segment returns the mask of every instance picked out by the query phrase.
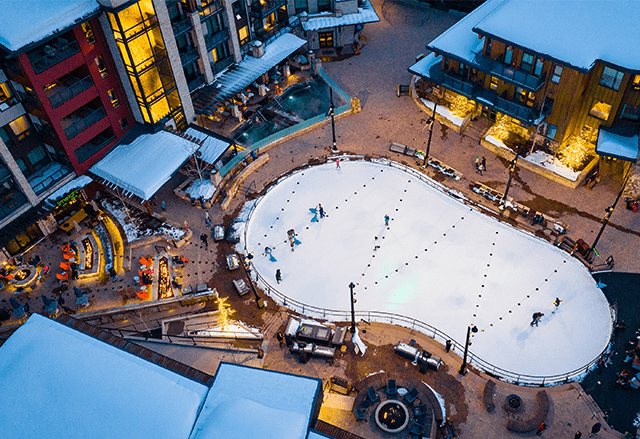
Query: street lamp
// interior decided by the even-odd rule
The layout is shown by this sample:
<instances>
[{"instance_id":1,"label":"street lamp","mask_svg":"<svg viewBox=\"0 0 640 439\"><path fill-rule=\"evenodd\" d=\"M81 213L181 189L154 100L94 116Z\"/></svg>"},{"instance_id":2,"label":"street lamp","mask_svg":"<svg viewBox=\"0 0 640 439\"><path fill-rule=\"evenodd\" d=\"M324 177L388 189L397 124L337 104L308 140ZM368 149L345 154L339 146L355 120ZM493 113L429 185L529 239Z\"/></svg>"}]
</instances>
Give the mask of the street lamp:
<instances>
[{"instance_id":1,"label":"street lamp","mask_svg":"<svg viewBox=\"0 0 640 439\"><path fill-rule=\"evenodd\" d=\"M349 285L350 290L351 308L351 333L355 333L356 329L355 322L355 314L354 305L356 300L354 298L354 291L355 285L352 281Z\"/></svg>"},{"instance_id":2,"label":"street lamp","mask_svg":"<svg viewBox=\"0 0 640 439\"><path fill-rule=\"evenodd\" d=\"M594 241L586 256L586 259L589 260L593 254L599 256L596 246L608 223L611 215L621 197L623 193L629 178L632 165L630 165L626 173L621 189L616 198L613 204L609 207L605 209L605 215L602 221L602 225L597 236Z\"/></svg>"},{"instance_id":3,"label":"street lamp","mask_svg":"<svg viewBox=\"0 0 640 439\"><path fill-rule=\"evenodd\" d=\"M509 176L505 191L503 196L501 200L500 201L500 206L503 206L507 199L507 197L510 187L512 180L513 175L515 172L516 167L518 158L519 158L520 152L520 145L518 145L518 146L515 157L512 161L508 170L509 170Z\"/></svg>"},{"instance_id":4,"label":"street lamp","mask_svg":"<svg viewBox=\"0 0 640 439\"><path fill-rule=\"evenodd\" d=\"M435 123L435 119L436 113L437 103L434 102L434 106L432 118L430 126L429 136L422 166L426 167L428 160L428 159L430 148L431 141L432 137L433 127Z\"/></svg>"},{"instance_id":5,"label":"street lamp","mask_svg":"<svg viewBox=\"0 0 640 439\"><path fill-rule=\"evenodd\" d=\"M471 332L476 333L478 332L478 328L474 325L472 323L469 327L468 325L466 336L466 340L462 364L459 370L460 375L465 375L467 371L466 371L468 351L468 347L471 343L470 342Z\"/></svg>"},{"instance_id":6,"label":"street lamp","mask_svg":"<svg viewBox=\"0 0 640 439\"><path fill-rule=\"evenodd\" d=\"M332 129L332 137L333 141L332 152L335 153L339 152L337 148L336 141L335 127L334 110L333 93L333 89L334 88L330 87L330 106L331 104L330 110Z\"/></svg>"}]
</instances>

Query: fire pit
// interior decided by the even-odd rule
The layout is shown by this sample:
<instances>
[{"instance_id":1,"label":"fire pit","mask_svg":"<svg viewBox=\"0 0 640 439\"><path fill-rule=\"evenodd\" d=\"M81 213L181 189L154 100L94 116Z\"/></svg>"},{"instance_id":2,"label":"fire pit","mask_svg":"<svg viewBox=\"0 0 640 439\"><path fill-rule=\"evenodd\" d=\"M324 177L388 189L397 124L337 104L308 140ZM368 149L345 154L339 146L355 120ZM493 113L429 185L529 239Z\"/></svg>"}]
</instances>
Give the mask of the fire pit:
<instances>
[{"instance_id":1,"label":"fire pit","mask_svg":"<svg viewBox=\"0 0 640 439\"><path fill-rule=\"evenodd\" d=\"M505 402L505 410L512 413L517 413L521 411L523 407L523 405L522 401L520 397L514 394L510 394L512 395L507 396Z\"/></svg>"},{"instance_id":2,"label":"fire pit","mask_svg":"<svg viewBox=\"0 0 640 439\"><path fill-rule=\"evenodd\" d=\"M13 272L13 278L10 283L16 288L21 287L26 287L30 285L35 281L38 271L36 267L24 265L16 268Z\"/></svg>"},{"instance_id":3,"label":"fire pit","mask_svg":"<svg viewBox=\"0 0 640 439\"><path fill-rule=\"evenodd\" d=\"M161 299L173 297L173 291L171 287L171 280L169 274L168 259L165 257L163 257L158 260L158 297Z\"/></svg>"},{"instance_id":4,"label":"fire pit","mask_svg":"<svg viewBox=\"0 0 640 439\"><path fill-rule=\"evenodd\" d=\"M93 247L89 238L84 238L86 239L82 240L82 244L84 248L85 264L84 268L87 270L91 270L93 267Z\"/></svg>"},{"instance_id":5,"label":"fire pit","mask_svg":"<svg viewBox=\"0 0 640 439\"><path fill-rule=\"evenodd\" d=\"M394 400L388 400L381 403L376 409L374 418L377 425L384 431L390 433L398 433L404 430L409 423L410 417L407 407L402 402Z\"/></svg>"}]
</instances>

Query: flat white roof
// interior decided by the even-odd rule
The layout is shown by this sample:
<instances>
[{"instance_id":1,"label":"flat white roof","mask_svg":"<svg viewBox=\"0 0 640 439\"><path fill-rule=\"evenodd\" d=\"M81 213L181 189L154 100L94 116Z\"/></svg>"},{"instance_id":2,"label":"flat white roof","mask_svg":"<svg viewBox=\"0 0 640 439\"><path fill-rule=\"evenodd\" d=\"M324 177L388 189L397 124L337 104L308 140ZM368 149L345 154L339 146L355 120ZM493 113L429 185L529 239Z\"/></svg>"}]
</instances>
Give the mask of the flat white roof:
<instances>
[{"instance_id":1,"label":"flat white roof","mask_svg":"<svg viewBox=\"0 0 640 439\"><path fill-rule=\"evenodd\" d=\"M156 133L141 135L129 144L121 144L116 147L90 168L90 172L108 182L114 184L123 190L144 200L151 198L171 177L200 146L174 134L164 131L160 131Z\"/></svg>"},{"instance_id":2,"label":"flat white roof","mask_svg":"<svg viewBox=\"0 0 640 439\"><path fill-rule=\"evenodd\" d=\"M358 8L358 13L348 14L337 17L332 14L322 13L309 16L308 20L301 23L302 27L305 31L311 31L342 26L358 24L362 24L381 21L371 4L368 0L364 0L362 6Z\"/></svg>"},{"instance_id":3,"label":"flat white roof","mask_svg":"<svg viewBox=\"0 0 640 439\"><path fill-rule=\"evenodd\" d=\"M0 30L0 44L12 51L16 51L29 44L43 39L76 23L80 23L82 19L97 11L100 7L99 3L95 0L0 0L0 8L2 15Z\"/></svg>"},{"instance_id":4,"label":"flat white roof","mask_svg":"<svg viewBox=\"0 0 640 439\"><path fill-rule=\"evenodd\" d=\"M84 438L102 439L120 438L179 439L188 437L208 390L205 386L69 327L34 313L0 348L0 423L3 438Z\"/></svg>"},{"instance_id":5,"label":"flat white roof","mask_svg":"<svg viewBox=\"0 0 640 439\"><path fill-rule=\"evenodd\" d=\"M612 133L601 127L599 131L596 148L596 152L600 155L602 155L635 162L638 158L639 154L639 138L637 134L629 137L618 134Z\"/></svg>"},{"instance_id":6,"label":"flat white roof","mask_svg":"<svg viewBox=\"0 0 640 439\"><path fill-rule=\"evenodd\" d=\"M191 439L244 439L258 437L262 439L306 439L310 422L315 406L316 397L320 389L321 381L316 379L226 363L221 363L217 372L214 383L210 390L192 433Z\"/></svg>"},{"instance_id":7,"label":"flat white roof","mask_svg":"<svg viewBox=\"0 0 640 439\"><path fill-rule=\"evenodd\" d=\"M54 206L59 199L74 189L84 187L93 181L90 176L83 175L72 180L64 185L49 196L45 200L49 205Z\"/></svg>"},{"instance_id":8,"label":"flat white roof","mask_svg":"<svg viewBox=\"0 0 640 439\"><path fill-rule=\"evenodd\" d=\"M202 154L198 157L211 165L215 163L218 159L227 149L232 144L230 143L212 136L190 127L184 133L191 136L201 141L204 140L204 142L198 151Z\"/></svg>"}]
</instances>

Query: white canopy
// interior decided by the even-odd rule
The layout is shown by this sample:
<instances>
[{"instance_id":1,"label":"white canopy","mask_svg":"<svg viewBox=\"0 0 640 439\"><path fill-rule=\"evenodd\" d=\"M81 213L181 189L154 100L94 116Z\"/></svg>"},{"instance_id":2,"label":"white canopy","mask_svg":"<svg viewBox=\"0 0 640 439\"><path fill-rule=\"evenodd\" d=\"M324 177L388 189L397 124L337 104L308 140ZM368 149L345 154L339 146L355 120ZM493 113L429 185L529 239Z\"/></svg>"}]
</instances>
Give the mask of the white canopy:
<instances>
[{"instance_id":1,"label":"white canopy","mask_svg":"<svg viewBox=\"0 0 640 439\"><path fill-rule=\"evenodd\" d=\"M342 26L358 24L362 24L381 21L371 4L368 0L364 0L362 6L358 8L358 12L356 13L338 16L328 13L313 14L313 16L309 16L308 20L301 23L302 27L305 31L311 31Z\"/></svg>"}]
</instances>

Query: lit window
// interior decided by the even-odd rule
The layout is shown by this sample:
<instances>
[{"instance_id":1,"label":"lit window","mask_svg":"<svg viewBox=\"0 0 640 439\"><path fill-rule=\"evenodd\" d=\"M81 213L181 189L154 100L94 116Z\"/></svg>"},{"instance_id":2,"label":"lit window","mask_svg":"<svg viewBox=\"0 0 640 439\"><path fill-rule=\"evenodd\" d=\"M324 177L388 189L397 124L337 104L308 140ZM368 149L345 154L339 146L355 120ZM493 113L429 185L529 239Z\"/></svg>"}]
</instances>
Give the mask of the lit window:
<instances>
[{"instance_id":1,"label":"lit window","mask_svg":"<svg viewBox=\"0 0 640 439\"><path fill-rule=\"evenodd\" d=\"M635 106L630 104L625 104L622 109L621 118L626 119L635 120L639 120L640 118L640 105Z\"/></svg>"},{"instance_id":2,"label":"lit window","mask_svg":"<svg viewBox=\"0 0 640 439\"><path fill-rule=\"evenodd\" d=\"M13 102L12 98L13 96L10 88L8 82L3 82L5 83L0 83L0 111L3 111L9 108L9 107Z\"/></svg>"},{"instance_id":3,"label":"lit window","mask_svg":"<svg viewBox=\"0 0 640 439\"><path fill-rule=\"evenodd\" d=\"M634 90L640 90L640 75L635 75L632 82L632 86Z\"/></svg>"},{"instance_id":4,"label":"lit window","mask_svg":"<svg viewBox=\"0 0 640 439\"><path fill-rule=\"evenodd\" d=\"M20 117L9 123L9 125L13 133L17 138L19 140L21 140L30 134L30 125L27 117L24 115Z\"/></svg>"},{"instance_id":5,"label":"lit window","mask_svg":"<svg viewBox=\"0 0 640 439\"><path fill-rule=\"evenodd\" d=\"M546 137L552 140L555 140L555 137L557 133L557 126L550 124L548 124L548 128L547 130Z\"/></svg>"},{"instance_id":6,"label":"lit window","mask_svg":"<svg viewBox=\"0 0 640 439\"><path fill-rule=\"evenodd\" d=\"M248 26L245 26L238 30L238 32L240 43L241 45L245 44L248 40L249 36L249 33Z\"/></svg>"},{"instance_id":7,"label":"lit window","mask_svg":"<svg viewBox=\"0 0 640 439\"><path fill-rule=\"evenodd\" d=\"M523 53L522 61L520 66L521 70L528 72L532 72L531 71L533 65L534 57L532 54L527 53Z\"/></svg>"},{"instance_id":8,"label":"lit window","mask_svg":"<svg viewBox=\"0 0 640 439\"><path fill-rule=\"evenodd\" d=\"M498 85L498 78L492 76L490 79L490 89L494 91L497 91Z\"/></svg>"},{"instance_id":9,"label":"lit window","mask_svg":"<svg viewBox=\"0 0 640 439\"><path fill-rule=\"evenodd\" d=\"M621 83L624 76L624 73L611 68L605 66L600 80L600 85L610 88L617 91L619 88Z\"/></svg>"},{"instance_id":10,"label":"lit window","mask_svg":"<svg viewBox=\"0 0 640 439\"><path fill-rule=\"evenodd\" d=\"M102 78L106 78L109 74L107 68L105 64L102 56L99 56L95 58L95 62L98 68L100 74Z\"/></svg>"},{"instance_id":11,"label":"lit window","mask_svg":"<svg viewBox=\"0 0 640 439\"><path fill-rule=\"evenodd\" d=\"M593 106L590 111L590 115L606 121L608 119L612 106L604 102L599 101L595 100Z\"/></svg>"},{"instance_id":12,"label":"lit window","mask_svg":"<svg viewBox=\"0 0 640 439\"><path fill-rule=\"evenodd\" d=\"M107 92L108 95L112 105L114 109L116 109L120 107L120 105L115 89L109 89Z\"/></svg>"},{"instance_id":13,"label":"lit window","mask_svg":"<svg viewBox=\"0 0 640 439\"><path fill-rule=\"evenodd\" d=\"M320 32L319 35L319 42L320 48L331 47L333 47L333 32Z\"/></svg>"},{"instance_id":14,"label":"lit window","mask_svg":"<svg viewBox=\"0 0 640 439\"><path fill-rule=\"evenodd\" d=\"M125 130L128 126L128 122L126 118L123 118L118 121L120 126L122 130Z\"/></svg>"},{"instance_id":15,"label":"lit window","mask_svg":"<svg viewBox=\"0 0 640 439\"><path fill-rule=\"evenodd\" d=\"M218 62L219 58L218 52L217 48L214 48L211 52L211 62L216 63Z\"/></svg>"},{"instance_id":16,"label":"lit window","mask_svg":"<svg viewBox=\"0 0 640 439\"><path fill-rule=\"evenodd\" d=\"M553 74L551 80L554 83L559 83L562 74L563 68L562 66L556 65L554 68Z\"/></svg>"},{"instance_id":17,"label":"lit window","mask_svg":"<svg viewBox=\"0 0 640 439\"><path fill-rule=\"evenodd\" d=\"M504 63L507 64L511 64L511 63L513 56L513 48L509 46L506 49L504 57Z\"/></svg>"},{"instance_id":18,"label":"lit window","mask_svg":"<svg viewBox=\"0 0 640 439\"><path fill-rule=\"evenodd\" d=\"M89 45L93 45L95 42L95 37L92 30L90 25L89 22L86 22L82 23L81 28L85 35L86 40L88 44Z\"/></svg>"},{"instance_id":19,"label":"lit window","mask_svg":"<svg viewBox=\"0 0 640 439\"><path fill-rule=\"evenodd\" d=\"M516 87L516 96L519 101L524 103L526 99L527 95L527 93L524 89L520 87Z\"/></svg>"}]
</instances>

